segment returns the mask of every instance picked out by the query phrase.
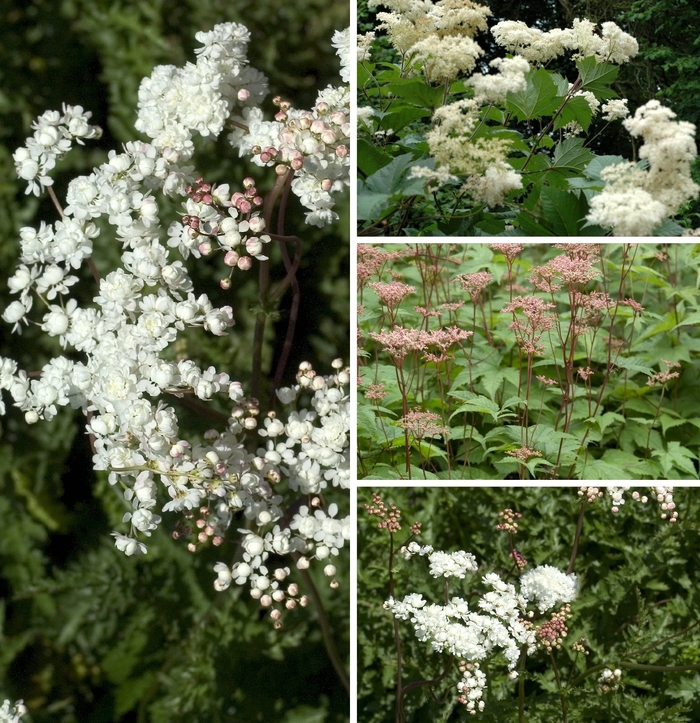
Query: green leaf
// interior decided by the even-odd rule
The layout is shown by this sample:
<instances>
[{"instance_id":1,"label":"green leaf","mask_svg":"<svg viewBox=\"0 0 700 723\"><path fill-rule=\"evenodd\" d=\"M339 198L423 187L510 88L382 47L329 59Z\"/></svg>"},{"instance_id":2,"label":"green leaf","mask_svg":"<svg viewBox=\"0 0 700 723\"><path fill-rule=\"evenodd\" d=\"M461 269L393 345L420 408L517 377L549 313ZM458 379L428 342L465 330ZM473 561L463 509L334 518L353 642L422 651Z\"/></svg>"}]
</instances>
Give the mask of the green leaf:
<instances>
[{"instance_id":1,"label":"green leaf","mask_svg":"<svg viewBox=\"0 0 700 723\"><path fill-rule=\"evenodd\" d=\"M691 475L697 480L697 472L694 464L692 460L697 459L696 455L676 441L668 442L666 450L652 450L652 455L658 458L665 474L670 475L674 468Z\"/></svg>"},{"instance_id":2,"label":"green leaf","mask_svg":"<svg viewBox=\"0 0 700 723\"><path fill-rule=\"evenodd\" d=\"M626 370L632 374L640 372L649 377L655 372L652 369L645 360L640 357L620 357L615 362L615 364L618 368Z\"/></svg>"},{"instance_id":3,"label":"green leaf","mask_svg":"<svg viewBox=\"0 0 700 723\"><path fill-rule=\"evenodd\" d=\"M636 346L641 342L650 337L658 335L671 330L676 327L676 313L672 311L666 314L659 323L647 329L638 337L633 340L632 347Z\"/></svg>"},{"instance_id":4,"label":"green leaf","mask_svg":"<svg viewBox=\"0 0 700 723\"><path fill-rule=\"evenodd\" d=\"M662 427L663 435L666 436L667 430L675 427L680 426L691 420L683 419L675 419L671 417L667 414L661 414L659 419Z\"/></svg>"},{"instance_id":5,"label":"green leaf","mask_svg":"<svg viewBox=\"0 0 700 723\"><path fill-rule=\"evenodd\" d=\"M547 71L543 69L529 72L526 76L526 88L521 91L508 93L505 106L521 121L552 115L560 105L561 99L557 97L557 87Z\"/></svg>"},{"instance_id":6,"label":"green leaf","mask_svg":"<svg viewBox=\"0 0 700 723\"><path fill-rule=\"evenodd\" d=\"M696 311L683 319L683 320L674 326L673 329L675 329L681 326L688 325L696 325L700 323L700 311Z\"/></svg>"},{"instance_id":7,"label":"green leaf","mask_svg":"<svg viewBox=\"0 0 700 723\"><path fill-rule=\"evenodd\" d=\"M568 99L554 123L554 130L561 128L572 122L577 122L587 133L592 119L592 110L585 98L581 97L573 97Z\"/></svg>"},{"instance_id":8,"label":"green leaf","mask_svg":"<svg viewBox=\"0 0 700 723\"><path fill-rule=\"evenodd\" d=\"M386 206L391 196L389 193L374 192L368 190L365 182L358 178L357 209L357 214L358 220L370 221L379 217Z\"/></svg>"},{"instance_id":9,"label":"green leaf","mask_svg":"<svg viewBox=\"0 0 700 723\"><path fill-rule=\"evenodd\" d=\"M587 167L594 155L591 151L583 147L584 139L576 138L568 138L557 144L555 148L552 168L570 169L581 173Z\"/></svg>"},{"instance_id":10,"label":"green leaf","mask_svg":"<svg viewBox=\"0 0 700 723\"><path fill-rule=\"evenodd\" d=\"M597 425L602 435L604 433L606 428L615 422L619 422L623 423L626 421L624 416L620 414L612 412L606 412L606 413L591 417L585 420L587 422L592 423Z\"/></svg>"},{"instance_id":11,"label":"green leaf","mask_svg":"<svg viewBox=\"0 0 700 723\"><path fill-rule=\"evenodd\" d=\"M392 160L391 156L383 152L376 146L365 139L358 139L357 144L357 148L358 170L365 176L371 175L381 168L389 164Z\"/></svg>"},{"instance_id":12,"label":"green leaf","mask_svg":"<svg viewBox=\"0 0 700 723\"><path fill-rule=\"evenodd\" d=\"M465 402L450 416L450 420L456 415L463 412L474 412L484 414L488 414L495 420L499 419L500 408L496 403L484 396L475 394L467 391L463 392L453 392L448 395Z\"/></svg>"},{"instance_id":13,"label":"green leaf","mask_svg":"<svg viewBox=\"0 0 700 723\"><path fill-rule=\"evenodd\" d=\"M390 83L386 86L387 90L404 102L433 110L440 106L443 98L444 90L442 86L434 87L430 86L421 78L411 78L407 79L401 79Z\"/></svg>"},{"instance_id":14,"label":"green leaf","mask_svg":"<svg viewBox=\"0 0 700 723\"><path fill-rule=\"evenodd\" d=\"M429 117L431 114L430 110L418 108L411 106L405 106L393 111L385 114L380 120L381 127L387 131L392 131L395 133L404 128L412 122L421 118Z\"/></svg>"},{"instance_id":15,"label":"green leaf","mask_svg":"<svg viewBox=\"0 0 700 723\"><path fill-rule=\"evenodd\" d=\"M581 90L592 92L599 100L604 100L618 97L618 94L610 87L617 77L619 70L618 66L597 62L594 56L592 56L576 62L577 67L582 81Z\"/></svg>"},{"instance_id":16,"label":"green leaf","mask_svg":"<svg viewBox=\"0 0 700 723\"><path fill-rule=\"evenodd\" d=\"M557 236L581 236L585 221L585 217L588 211L588 205L584 196L578 196L573 192L547 186L542 188L541 195L542 214L541 219L553 232Z\"/></svg>"}]
</instances>

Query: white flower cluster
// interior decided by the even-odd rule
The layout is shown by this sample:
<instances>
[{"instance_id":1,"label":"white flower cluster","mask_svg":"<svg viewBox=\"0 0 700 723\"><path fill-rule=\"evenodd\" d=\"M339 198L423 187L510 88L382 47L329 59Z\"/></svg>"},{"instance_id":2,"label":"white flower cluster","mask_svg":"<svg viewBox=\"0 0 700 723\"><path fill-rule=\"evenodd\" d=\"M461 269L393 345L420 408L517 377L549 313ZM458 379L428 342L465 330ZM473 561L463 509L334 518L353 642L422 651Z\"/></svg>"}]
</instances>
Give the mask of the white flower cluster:
<instances>
[{"instance_id":1,"label":"white flower cluster","mask_svg":"<svg viewBox=\"0 0 700 723\"><path fill-rule=\"evenodd\" d=\"M649 488L649 495L658 502L661 519L667 520L671 523L675 523L678 519L678 513L673 497L673 486L656 486ZM605 488L612 502L611 511L617 514L626 501L624 496L631 488L630 486L612 486ZM591 502L603 496L603 491L596 487L584 487L579 488L578 496L585 497ZM646 505L649 500L649 496L642 494L635 489L631 495L632 499Z\"/></svg>"},{"instance_id":2,"label":"white flower cluster","mask_svg":"<svg viewBox=\"0 0 700 723\"><path fill-rule=\"evenodd\" d=\"M578 596L578 583L574 573L566 574L551 565L537 566L523 575L520 580L522 594L529 600L537 603L539 611L543 613L561 604L571 602Z\"/></svg>"},{"instance_id":3,"label":"white flower cluster","mask_svg":"<svg viewBox=\"0 0 700 723\"><path fill-rule=\"evenodd\" d=\"M414 555L427 556L430 564L429 572L434 577L456 577L464 579L467 572L475 572L478 568L474 555L463 551L449 553L442 551L434 551L433 547L429 545L421 546L413 540L405 547L400 550L407 561Z\"/></svg>"},{"instance_id":4,"label":"white flower cluster","mask_svg":"<svg viewBox=\"0 0 700 723\"><path fill-rule=\"evenodd\" d=\"M74 141L82 145L84 139L99 138L102 133L101 129L88 123L92 113L85 112L81 106L71 106L63 105L63 114L56 111L47 111L31 124L35 134L27 140L26 145L15 152L13 156L18 177L29 182L25 193L33 193L38 196L47 187L53 185L53 180L48 174L54 169L56 162L65 156L71 148Z\"/></svg>"},{"instance_id":5,"label":"white flower cluster","mask_svg":"<svg viewBox=\"0 0 700 723\"><path fill-rule=\"evenodd\" d=\"M192 139L195 132L205 137L218 137L229 120L236 127L228 139L241 155L250 155L257 165L277 165L279 175L291 170L294 176L291 188L308 210L307 224L321 226L338 218L332 210L334 202L331 194L342 191L349 183L349 86L329 87L320 92L313 111L297 111L289 103L278 101L280 109L274 121L265 121L259 105L267 94L267 78L249 65L246 55L250 32L243 26L235 23L219 24L210 32L200 32L195 36L201 43L196 64L188 63L182 70L171 66L159 66L142 82L139 92L139 117L135 127L151 137L156 148L176 153L182 158L189 158L194 150ZM341 77L345 83L349 83L349 30L335 32L332 42L341 61Z\"/></svg>"},{"instance_id":6,"label":"white flower cluster","mask_svg":"<svg viewBox=\"0 0 700 723\"><path fill-rule=\"evenodd\" d=\"M368 4L371 8L380 5L389 8L391 12L377 12L378 28L386 30L394 47L403 54L415 55L418 51L416 46L422 42L421 53L427 53L427 57L437 60L440 53L444 53L443 62L457 66L463 64L474 66L474 58L483 53L480 47L470 39L479 31L485 31L487 27L486 18L492 14L487 7L468 0L438 0L434 3L429 0L374 0ZM461 39L472 42L460 44ZM460 52L464 53L466 57L460 58Z\"/></svg>"},{"instance_id":7,"label":"white flower cluster","mask_svg":"<svg viewBox=\"0 0 700 723\"><path fill-rule=\"evenodd\" d=\"M575 574L568 575L550 566L539 566L522 577L520 593L513 585L506 583L495 573L486 574L481 581L491 589L480 596L477 604L479 611L470 609L468 601L454 596L446 605L428 604L420 593L407 594L402 601L391 598L383 604L397 619L410 621L419 640L430 642L435 651L446 651L471 663L485 659L496 649L502 650L513 678L523 645L530 655L537 649L536 633L528 619L533 613L527 610L528 603L535 602L541 614L560 604L573 601L579 592ZM441 570L452 569L456 561L460 568L457 577L464 577L464 572L477 570L474 555L461 551L457 553L433 552L430 546L421 547L416 543L410 543L405 552L411 554L428 555L431 562L431 574L437 578L445 574ZM458 686L469 711L484 710L480 702L486 682L475 669L463 667L464 679Z\"/></svg>"},{"instance_id":8,"label":"white flower cluster","mask_svg":"<svg viewBox=\"0 0 700 723\"><path fill-rule=\"evenodd\" d=\"M477 570L476 558L470 553L459 551L451 553L440 551L436 551L429 555L430 569L430 574L434 577L453 577L464 578L467 572L472 572Z\"/></svg>"},{"instance_id":9,"label":"white flower cluster","mask_svg":"<svg viewBox=\"0 0 700 723\"><path fill-rule=\"evenodd\" d=\"M684 121L675 121L676 114L653 99L636 110L635 115L622 122L631 135L643 138L644 143L639 150L639 156L649 167L627 162L609 166L601 171L601 177L606 183L605 189L591 199L588 221L612 229L615 235L630 236L649 236L667 218L675 214L683 204L698 196L700 188L691 178L691 164L697 156L694 124Z\"/></svg>"},{"instance_id":10,"label":"white flower cluster","mask_svg":"<svg viewBox=\"0 0 700 723\"><path fill-rule=\"evenodd\" d=\"M19 723L22 716L27 712L27 708L23 704L22 700L17 701L13 706L10 700L6 699L0 709L0 723Z\"/></svg>"},{"instance_id":11,"label":"white flower cluster","mask_svg":"<svg viewBox=\"0 0 700 723\"><path fill-rule=\"evenodd\" d=\"M516 92L525 90L527 84L525 76L530 70L530 63L520 55L510 58L496 58L488 64L499 71L497 75L474 75L465 82L474 88L475 97L482 102L495 103L504 100L509 92Z\"/></svg>"},{"instance_id":12,"label":"white flower cluster","mask_svg":"<svg viewBox=\"0 0 700 723\"><path fill-rule=\"evenodd\" d=\"M109 470L109 482L123 487L130 535L114 532L116 547L128 555L147 552L139 536L149 537L162 521L158 511L197 515L198 541L220 544L234 519L242 518L258 532L243 531L244 561L233 568L217 566L217 589L224 589L231 580L250 583L254 591L272 590L288 573L267 573L266 556L296 553L319 561L337 555L349 536L348 518L339 518L336 503L310 514L307 506L285 517L295 498L318 495L329 486L347 488L349 481L348 371L341 360L334 360L332 376L318 376L307 362L301 363L294 386L276 391L286 413L269 412L259 429L259 402L246 396L241 383L212 367L203 369L189 359L176 359L172 347L185 327L200 327L215 335L225 335L234 324L232 307L215 308L205 294L196 295L184 262L169 258L173 248L185 256L211 253L214 242L226 252L226 265L247 270L269 240L256 208L262 204L251 178L244 182L245 192L231 194L228 185L214 187L191 177L192 168L177 165L192 153L191 134L217 135L235 106L264 96L264 80L244 59L249 34L243 26L228 23L196 36L203 43L196 66L157 69L141 88L139 127L153 137L154 143L128 143L91 174L71 181L60 222L21 230L21 260L8 286L19 298L5 309L2 318L20 332L37 298L45 308L40 324L47 335L57 337L66 352L29 376L10 359L0 359L0 390L6 390L29 423L52 419L61 405L85 412L97 470ZM82 109L66 107L63 114L46 113L35 123L36 133L15 156L20 176L30 181L30 191L50 185L43 175L70 146L71 139L96 137ZM166 402L168 396L208 401L219 393L227 398L231 413L222 430L208 430L202 440L183 437L175 409ZM123 248L120 266L100 279L91 258L100 216L106 219ZM185 218L169 228L167 245L163 244L156 192L187 197ZM79 279L72 272L87 262L99 287L92 306L82 307L68 294ZM347 67L346 34L336 34L334 43ZM333 578L336 568L327 562L326 574Z\"/></svg>"},{"instance_id":13,"label":"white flower cluster","mask_svg":"<svg viewBox=\"0 0 700 723\"><path fill-rule=\"evenodd\" d=\"M545 32L536 28L530 28L522 21L502 21L493 26L491 30L496 42L510 52L521 56L530 61L544 64L567 51L575 51L573 58L583 58L594 56L598 62L623 64L638 54L638 43L634 37L624 32L613 22L603 22L600 36L595 32L596 24L586 19L577 19L573 21L572 27L565 29L555 29Z\"/></svg>"},{"instance_id":14,"label":"white flower cluster","mask_svg":"<svg viewBox=\"0 0 700 723\"><path fill-rule=\"evenodd\" d=\"M243 119L229 136L230 143L239 149L240 156L251 155L253 162L261 166L276 166L277 173L282 175L290 169L294 174L291 189L309 211L306 215L306 224L322 227L338 217L332 210L335 203L331 194L339 192L349 185L350 97L349 85L338 87L331 86L319 92L315 106L311 111L301 111L292 107L290 103L276 99L280 109L273 122L264 120L260 108L246 108L243 112ZM341 75L347 81L349 70L349 29L334 35L333 41L341 61Z\"/></svg>"}]
</instances>

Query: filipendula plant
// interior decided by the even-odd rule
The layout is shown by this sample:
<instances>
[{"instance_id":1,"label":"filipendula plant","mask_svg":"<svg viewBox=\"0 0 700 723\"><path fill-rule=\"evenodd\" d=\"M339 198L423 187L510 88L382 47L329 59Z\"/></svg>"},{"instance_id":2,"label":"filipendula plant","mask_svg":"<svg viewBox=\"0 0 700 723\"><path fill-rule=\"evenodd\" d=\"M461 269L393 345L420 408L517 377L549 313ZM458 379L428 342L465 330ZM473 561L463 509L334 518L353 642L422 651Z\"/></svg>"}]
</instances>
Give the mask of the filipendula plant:
<instances>
[{"instance_id":1,"label":"filipendula plant","mask_svg":"<svg viewBox=\"0 0 700 723\"><path fill-rule=\"evenodd\" d=\"M303 361L292 386L282 386L299 310L298 272L304 249L303 238L285 229L285 210L295 195L306 210L305 224L320 226L336 222L335 197L348 186L349 146L348 31L334 34L343 83L320 91L314 107L304 111L277 97L275 119L265 119L261 105L267 93L267 78L247 62L248 30L238 23L224 23L198 35L197 60L182 67L159 66L141 83L135 128L151 140L127 142L121 152L111 151L107 162L70 182L64 203L54 193L52 171L71 148L102 135L80 105L46 112L33 123L34 133L14 155L18 176L27 182L27 193L49 195L59 217L54 223L21 229L21 261L8 283L16 298L1 315L17 335L30 322L57 339L65 352L37 370L19 370L12 359L0 359L0 384L30 424L54 418L60 405L83 411L95 469L106 472L111 485L122 490L125 509L122 528L113 532L116 547L127 555L147 554L147 539L162 521L161 512L183 516L173 536L190 538L189 551L209 542L222 550L213 587L223 592L232 582L244 586L280 628L284 611L312 602L317 608L327 650L344 684L348 678L307 569L317 560L333 587L337 587L335 563L350 536L345 491L349 478L348 370L338 358L324 377ZM215 307L205 293L195 289L185 263L190 259L219 258L220 288L235 291L237 276L258 267L259 289L249 388L220 369L200 367L175 349L180 335L191 327L222 337L235 326L235 304ZM269 169L276 179L271 191L263 196L250 176L238 188L204 179L195 170L197 145L221 137L242 162ZM266 381L262 368L263 344L272 311L288 289L292 297L285 339L276 372ZM196 436L183 433L172 399L216 425ZM120 265L101 275L92 257L109 244L122 246ZM70 295L84 266L91 272L93 305L82 305ZM287 276L272 284L267 248L278 245ZM182 200L179 219L165 227L160 216L172 198ZM206 404L217 396L226 400L228 414Z\"/></svg>"}]
</instances>

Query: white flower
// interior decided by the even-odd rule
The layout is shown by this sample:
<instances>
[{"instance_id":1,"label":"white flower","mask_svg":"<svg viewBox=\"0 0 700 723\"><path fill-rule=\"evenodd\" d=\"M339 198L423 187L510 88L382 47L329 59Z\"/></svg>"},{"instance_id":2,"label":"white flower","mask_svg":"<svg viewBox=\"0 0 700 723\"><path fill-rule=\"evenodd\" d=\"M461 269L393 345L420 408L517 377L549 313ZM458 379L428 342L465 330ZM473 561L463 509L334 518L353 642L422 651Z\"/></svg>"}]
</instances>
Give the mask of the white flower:
<instances>
[{"instance_id":1,"label":"white flower","mask_svg":"<svg viewBox=\"0 0 700 723\"><path fill-rule=\"evenodd\" d=\"M530 601L537 603L540 612L545 612L560 604L571 602L578 596L578 583L574 573L566 574L552 566L544 565L529 571L521 577L521 590L524 597Z\"/></svg>"},{"instance_id":2,"label":"white flower","mask_svg":"<svg viewBox=\"0 0 700 723\"><path fill-rule=\"evenodd\" d=\"M477 564L474 555L461 551L451 553L447 553L442 551L436 551L429 555L430 569L430 574L434 577L453 577L465 578L467 571L477 571Z\"/></svg>"},{"instance_id":3,"label":"white flower","mask_svg":"<svg viewBox=\"0 0 700 723\"><path fill-rule=\"evenodd\" d=\"M128 556L135 554L146 554L147 550L145 545L134 539L116 532L111 533L115 538L115 545L117 549L123 552Z\"/></svg>"},{"instance_id":4,"label":"white flower","mask_svg":"<svg viewBox=\"0 0 700 723\"><path fill-rule=\"evenodd\" d=\"M10 700L6 699L0 707L0 723L18 723L23 715L27 713L27 708L23 705L23 701L21 699L17 701L12 705Z\"/></svg>"}]
</instances>

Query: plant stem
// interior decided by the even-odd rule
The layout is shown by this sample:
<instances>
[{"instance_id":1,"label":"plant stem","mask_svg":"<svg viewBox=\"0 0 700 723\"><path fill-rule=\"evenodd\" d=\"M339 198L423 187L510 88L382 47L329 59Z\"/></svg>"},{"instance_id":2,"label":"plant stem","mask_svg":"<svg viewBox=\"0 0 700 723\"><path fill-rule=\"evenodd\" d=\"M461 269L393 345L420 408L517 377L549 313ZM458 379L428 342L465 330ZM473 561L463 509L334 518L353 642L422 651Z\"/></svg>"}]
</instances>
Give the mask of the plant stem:
<instances>
[{"instance_id":1,"label":"plant stem","mask_svg":"<svg viewBox=\"0 0 700 723\"><path fill-rule=\"evenodd\" d=\"M264 342L265 328L268 310L270 284L269 269L269 260L259 261L258 290L258 295L260 307L256 315L252 355L251 382L251 396L256 399L260 398L261 383L263 374L262 367L262 359ZM270 229L272 214L275 204L287 181L288 172L277 177L273 188L267 196L263 208L263 216L266 228Z\"/></svg>"},{"instance_id":2,"label":"plant stem","mask_svg":"<svg viewBox=\"0 0 700 723\"><path fill-rule=\"evenodd\" d=\"M318 591L308 571L309 570L300 570L301 576L305 583L311 600L317 614L318 622L320 627L325 648L338 677L346 691L350 693L350 686L349 677L339 653L336 645L332 628Z\"/></svg>"}]
</instances>

